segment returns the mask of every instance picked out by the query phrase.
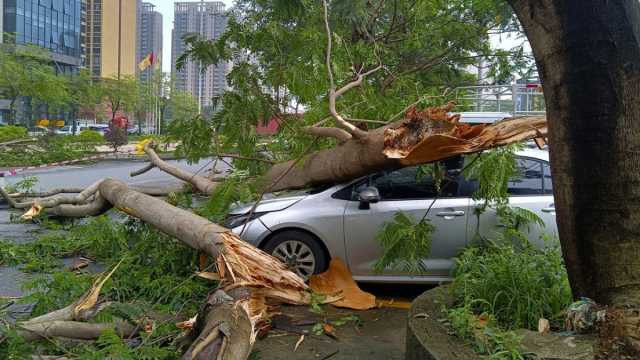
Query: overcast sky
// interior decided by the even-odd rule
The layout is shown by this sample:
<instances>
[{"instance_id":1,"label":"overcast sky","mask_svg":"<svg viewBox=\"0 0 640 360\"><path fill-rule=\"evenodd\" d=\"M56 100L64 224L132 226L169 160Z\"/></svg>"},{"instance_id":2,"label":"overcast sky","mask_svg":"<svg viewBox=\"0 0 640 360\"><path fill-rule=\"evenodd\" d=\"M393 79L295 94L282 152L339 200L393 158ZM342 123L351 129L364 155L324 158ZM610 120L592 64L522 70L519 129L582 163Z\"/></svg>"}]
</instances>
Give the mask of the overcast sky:
<instances>
[{"instance_id":1,"label":"overcast sky","mask_svg":"<svg viewBox=\"0 0 640 360\"><path fill-rule=\"evenodd\" d=\"M171 72L171 32L173 28L174 10L174 3L178 1L164 0L144 0L145 2L149 2L155 5L157 11L163 14L163 52L162 67L164 72ZM226 4L227 9L233 4L233 0L219 0ZM196 0L186 0L183 2L200 2Z\"/></svg>"}]
</instances>

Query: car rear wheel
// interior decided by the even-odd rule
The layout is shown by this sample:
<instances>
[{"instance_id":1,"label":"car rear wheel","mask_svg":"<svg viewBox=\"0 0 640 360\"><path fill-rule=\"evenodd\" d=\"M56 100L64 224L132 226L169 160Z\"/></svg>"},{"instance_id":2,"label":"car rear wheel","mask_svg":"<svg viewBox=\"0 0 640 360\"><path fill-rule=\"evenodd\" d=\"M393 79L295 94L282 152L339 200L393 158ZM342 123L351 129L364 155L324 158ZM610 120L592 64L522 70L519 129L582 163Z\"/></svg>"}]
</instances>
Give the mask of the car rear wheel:
<instances>
[{"instance_id":1,"label":"car rear wheel","mask_svg":"<svg viewBox=\"0 0 640 360\"><path fill-rule=\"evenodd\" d=\"M288 230L275 235L264 245L264 250L268 253L282 261L291 270L306 280L313 274L319 273L325 270L327 266L327 258L322 248L316 239L311 235L302 231L292 230Z\"/></svg>"}]
</instances>

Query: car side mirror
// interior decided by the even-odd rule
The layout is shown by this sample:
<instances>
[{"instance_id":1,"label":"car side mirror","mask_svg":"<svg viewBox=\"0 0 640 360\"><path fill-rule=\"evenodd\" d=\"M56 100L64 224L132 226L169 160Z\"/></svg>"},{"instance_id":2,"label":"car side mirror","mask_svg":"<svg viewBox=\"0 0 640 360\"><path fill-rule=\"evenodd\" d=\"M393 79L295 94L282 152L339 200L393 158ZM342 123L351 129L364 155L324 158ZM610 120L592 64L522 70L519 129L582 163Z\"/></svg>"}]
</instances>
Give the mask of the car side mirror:
<instances>
[{"instance_id":1,"label":"car side mirror","mask_svg":"<svg viewBox=\"0 0 640 360\"><path fill-rule=\"evenodd\" d=\"M363 210L370 209L370 204L379 202L380 198L379 192L376 187L367 187L358 193L358 199L360 203L358 208Z\"/></svg>"}]
</instances>

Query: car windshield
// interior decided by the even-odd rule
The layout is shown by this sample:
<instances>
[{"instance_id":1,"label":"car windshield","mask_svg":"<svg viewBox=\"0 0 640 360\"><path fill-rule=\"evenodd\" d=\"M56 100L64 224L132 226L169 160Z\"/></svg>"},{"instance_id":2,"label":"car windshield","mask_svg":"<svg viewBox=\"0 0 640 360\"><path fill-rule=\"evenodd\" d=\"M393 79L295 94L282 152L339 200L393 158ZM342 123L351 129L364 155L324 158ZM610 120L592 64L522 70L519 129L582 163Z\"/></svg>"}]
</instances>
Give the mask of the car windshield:
<instances>
[{"instance_id":1,"label":"car windshield","mask_svg":"<svg viewBox=\"0 0 640 360\"><path fill-rule=\"evenodd\" d=\"M311 195L320 193L334 186L333 184L327 184L325 185L321 185L309 188L298 190L289 190L279 191L275 193L271 194L266 194L265 199L296 196Z\"/></svg>"},{"instance_id":2,"label":"car windshield","mask_svg":"<svg viewBox=\"0 0 640 360\"><path fill-rule=\"evenodd\" d=\"M311 195L320 193L334 186L333 184L327 184L323 185L320 185L306 190L305 193Z\"/></svg>"}]
</instances>

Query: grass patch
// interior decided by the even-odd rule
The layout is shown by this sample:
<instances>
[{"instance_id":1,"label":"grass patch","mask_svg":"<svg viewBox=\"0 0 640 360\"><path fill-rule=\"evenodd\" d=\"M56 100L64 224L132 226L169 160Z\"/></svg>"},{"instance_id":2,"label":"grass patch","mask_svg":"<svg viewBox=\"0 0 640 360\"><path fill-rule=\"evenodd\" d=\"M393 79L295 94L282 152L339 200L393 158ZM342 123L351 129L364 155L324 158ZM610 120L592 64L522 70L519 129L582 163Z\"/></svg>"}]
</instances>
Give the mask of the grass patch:
<instances>
[{"instance_id":1,"label":"grass patch","mask_svg":"<svg viewBox=\"0 0 640 360\"><path fill-rule=\"evenodd\" d=\"M553 326L560 327L564 311L573 301L566 271L557 239L547 239L545 248L537 248L530 243L525 233L520 230L531 223L542 224L541 219L524 209L503 207L498 209L499 222L506 225L504 232L491 239L486 238L467 248L457 257L454 278L451 288L456 303L454 307L444 310L449 324L454 333L471 345L479 353L491 359L531 359L531 355L523 352L520 346L521 339L512 331L521 328L537 330L539 318L547 318Z\"/></svg>"},{"instance_id":2,"label":"grass patch","mask_svg":"<svg viewBox=\"0 0 640 360\"><path fill-rule=\"evenodd\" d=\"M557 324L561 322L562 312L572 301L571 293L559 246L551 245L544 249L539 249L528 246L523 249L517 249L513 246L492 244L485 247L472 247L465 250L458 258L455 277L452 287L456 298L466 307L476 314L491 313L501 327L511 329L524 328L536 330L539 318L545 318Z\"/></svg>"},{"instance_id":3,"label":"grass patch","mask_svg":"<svg viewBox=\"0 0 640 360\"><path fill-rule=\"evenodd\" d=\"M85 131L77 136L67 136L50 134L38 137L37 141L26 145L22 144L3 149L0 159L0 166L6 167L13 166L25 166L38 165L61 161L76 159L81 157L90 155L95 153L95 146L105 143L103 137L92 131Z\"/></svg>"},{"instance_id":4,"label":"grass patch","mask_svg":"<svg viewBox=\"0 0 640 360\"><path fill-rule=\"evenodd\" d=\"M34 304L33 317L68 305L79 298L90 287L96 275L87 273L76 273L60 269L61 258L78 255L89 257L101 264L107 269L122 261L120 266L103 288L102 295L108 300L118 303L104 310L94 321L104 322L119 318L135 320L152 313L164 317L186 317L195 314L209 291L215 284L193 276L198 269L198 253L172 238L139 221L128 218L124 221L116 220L103 215L71 228L68 232L60 232L43 236L31 243L18 245L0 241L0 261L5 265L25 264L22 270L36 272L35 277L23 286L29 294L20 301ZM0 329L7 339L0 344L0 359L23 359L38 351L54 355L63 355L80 359L176 359L180 356L173 341L181 331L174 326L175 320L158 322L151 333L143 335L140 343L132 346L110 332L105 332L99 340L89 345L73 347L63 344L53 344L47 341L26 344L8 328Z\"/></svg>"}]
</instances>

